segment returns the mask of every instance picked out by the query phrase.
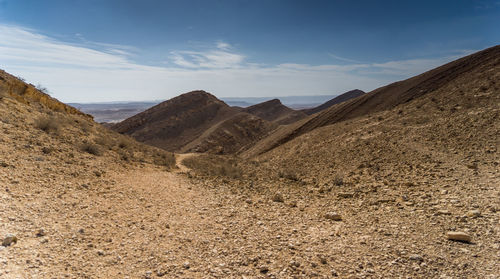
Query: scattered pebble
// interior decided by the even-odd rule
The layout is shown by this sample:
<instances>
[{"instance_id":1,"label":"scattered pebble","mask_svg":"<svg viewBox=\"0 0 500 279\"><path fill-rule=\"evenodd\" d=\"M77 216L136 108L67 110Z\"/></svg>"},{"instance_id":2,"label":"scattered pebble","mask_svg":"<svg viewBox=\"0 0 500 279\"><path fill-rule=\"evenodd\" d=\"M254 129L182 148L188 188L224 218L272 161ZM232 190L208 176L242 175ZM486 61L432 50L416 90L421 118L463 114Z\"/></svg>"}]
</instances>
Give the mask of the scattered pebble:
<instances>
[{"instance_id":1,"label":"scattered pebble","mask_svg":"<svg viewBox=\"0 0 500 279\"><path fill-rule=\"evenodd\" d=\"M467 216L472 218L476 218L481 216L481 214L479 210L472 210L468 212L467 215Z\"/></svg>"},{"instance_id":2,"label":"scattered pebble","mask_svg":"<svg viewBox=\"0 0 500 279\"><path fill-rule=\"evenodd\" d=\"M446 235L448 240L458 241L463 242L470 243L472 239L470 235L464 232L454 231L448 231Z\"/></svg>"},{"instance_id":3,"label":"scattered pebble","mask_svg":"<svg viewBox=\"0 0 500 279\"><path fill-rule=\"evenodd\" d=\"M284 202L284 198L282 194L280 192L276 192L278 193L275 193L272 199L272 201L277 202Z\"/></svg>"},{"instance_id":4,"label":"scattered pebble","mask_svg":"<svg viewBox=\"0 0 500 279\"><path fill-rule=\"evenodd\" d=\"M342 219L341 215L337 213L333 212L329 212L325 214L325 218L331 220L337 221L341 221Z\"/></svg>"},{"instance_id":5,"label":"scattered pebble","mask_svg":"<svg viewBox=\"0 0 500 279\"><path fill-rule=\"evenodd\" d=\"M338 192L338 197L341 198L351 198L355 195L352 193L340 192L339 194Z\"/></svg>"},{"instance_id":6,"label":"scattered pebble","mask_svg":"<svg viewBox=\"0 0 500 279\"><path fill-rule=\"evenodd\" d=\"M12 234L7 234L5 238L4 238L2 242L2 246L7 247L13 244L13 243L17 243L18 240L16 236Z\"/></svg>"},{"instance_id":7,"label":"scattered pebble","mask_svg":"<svg viewBox=\"0 0 500 279\"><path fill-rule=\"evenodd\" d=\"M419 256L421 255L413 254L415 255L412 255L408 258L413 261L417 261L421 262L424 261L423 257Z\"/></svg>"}]
</instances>

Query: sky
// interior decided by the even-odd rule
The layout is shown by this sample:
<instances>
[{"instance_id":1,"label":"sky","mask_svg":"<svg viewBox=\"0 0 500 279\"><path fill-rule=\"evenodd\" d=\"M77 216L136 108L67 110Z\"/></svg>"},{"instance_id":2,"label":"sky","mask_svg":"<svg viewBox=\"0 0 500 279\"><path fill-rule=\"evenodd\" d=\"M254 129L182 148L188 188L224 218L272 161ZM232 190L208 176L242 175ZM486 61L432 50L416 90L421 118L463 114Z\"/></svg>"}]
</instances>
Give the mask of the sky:
<instances>
[{"instance_id":1,"label":"sky","mask_svg":"<svg viewBox=\"0 0 500 279\"><path fill-rule=\"evenodd\" d=\"M51 95L65 102L90 102L164 100L192 90L202 89L221 97L252 97L310 95L336 95L355 88L368 91L395 81L402 80L458 58L500 43L500 0L369 1L345 0L128 0L0 0L0 68L29 82L47 88Z\"/></svg>"}]
</instances>

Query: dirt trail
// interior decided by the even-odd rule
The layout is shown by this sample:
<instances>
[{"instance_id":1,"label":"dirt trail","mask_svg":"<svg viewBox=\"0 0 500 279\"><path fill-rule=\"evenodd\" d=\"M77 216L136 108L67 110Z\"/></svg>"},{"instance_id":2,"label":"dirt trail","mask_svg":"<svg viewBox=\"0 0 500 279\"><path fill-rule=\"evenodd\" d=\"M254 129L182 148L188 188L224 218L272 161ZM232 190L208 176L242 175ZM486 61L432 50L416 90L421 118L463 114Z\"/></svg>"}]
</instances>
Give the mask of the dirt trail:
<instances>
[{"instance_id":1,"label":"dirt trail","mask_svg":"<svg viewBox=\"0 0 500 279\"><path fill-rule=\"evenodd\" d=\"M176 168L175 172L182 173L186 173L190 171L191 169L187 167L183 164L183 160L184 160L191 157L197 156L200 154L192 153L183 153L181 154L175 154L176 164Z\"/></svg>"}]
</instances>

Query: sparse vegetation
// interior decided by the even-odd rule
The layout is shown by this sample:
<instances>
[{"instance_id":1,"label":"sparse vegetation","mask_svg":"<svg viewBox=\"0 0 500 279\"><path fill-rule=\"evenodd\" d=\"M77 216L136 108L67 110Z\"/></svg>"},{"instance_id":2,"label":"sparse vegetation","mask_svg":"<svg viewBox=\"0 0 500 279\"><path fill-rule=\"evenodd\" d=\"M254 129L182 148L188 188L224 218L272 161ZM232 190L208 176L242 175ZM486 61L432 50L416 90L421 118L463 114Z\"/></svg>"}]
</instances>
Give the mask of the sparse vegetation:
<instances>
[{"instance_id":1,"label":"sparse vegetation","mask_svg":"<svg viewBox=\"0 0 500 279\"><path fill-rule=\"evenodd\" d=\"M162 152L160 150L160 152L153 155L153 160L154 164L161 166L165 166L170 167L175 165L175 158L173 154L172 153Z\"/></svg>"},{"instance_id":2,"label":"sparse vegetation","mask_svg":"<svg viewBox=\"0 0 500 279\"><path fill-rule=\"evenodd\" d=\"M36 87L36 89L42 92L42 93L49 94L49 90L44 86L40 84L39 83Z\"/></svg>"},{"instance_id":3,"label":"sparse vegetation","mask_svg":"<svg viewBox=\"0 0 500 279\"><path fill-rule=\"evenodd\" d=\"M58 132L62 125L60 120L53 116L40 116L35 122L35 127L48 133L51 132Z\"/></svg>"},{"instance_id":4,"label":"sparse vegetation","mask_svg":"<svg viewBox=\"0 0 500 279\"><path fill-rule=\"evenodd\" d=\"M131 146L131 140L126 138L121 138L118 144L119 149L120 148L123 149L128 147Z\"/></svg>"},{"instance_id":5,"label":"sparse vegetation","mask_svg":"<svg viewBox=\"0 0 500 279\"><path fill-rule=\"evenodd\" d=\"M44 147L43 146L42 151L44 154L49 154L53 152L53 148L49 147Z\"/></svg>"},{"instance_id":6,"label":"sparse vegetation","mask_svg":"<svg viewBox=\"0 0 500 279\"><path fill-rule=\"evenodd\" d=\"M242 170L238 166L236 159L230 157L213 155L204 154L202 155L186 158L183 162L184 165L192 169L197 173L202 175L213 176L222 176L237 179L242 177Z\"/></svg>"},{"instance_id":7,"label":"sparse vegetation","mask_svg":"<svg viewBox=\"0 0 500 279\"><path fill-rule=\"evenodd\" d=\"M281 170L278 172L278 176L281 178L283 178L294 181L299 181L299 179L295 173L288 170Z\"/></svg>"},{"instance_id":8,"label":"sparse vegetation","mask_svg":"<svg viewBox=\"0 0 500 279\"><path fill-rule=\"evenodd\" d=\"M94 143L86 142L87 143L83 143L81 147L81 150L90 154L98 156L102 155L102 152L98 145Z\"/></svg>"},{"instance_id":9,"label":"sparse vegetation","mask_svg":"<svg viewBox=\"0 0 500 279\"><path fill-rule=\"evenodd\" d=\"M95 139L95 143L107 149L111 149L115 143L111 137L107 135L101 135Z\"/></svg>"},{"instance_id":10,"label":"sparse vegetation","mask_svg":"<svg viewBox=\"0 0 500 279\"><path fill-rule=\"evenodd\" d=\"M335 178L334 176L333 183L336 186L342 186L344 183L343 177L341 176L336 176Z\"/></svg>"}]
</instances>

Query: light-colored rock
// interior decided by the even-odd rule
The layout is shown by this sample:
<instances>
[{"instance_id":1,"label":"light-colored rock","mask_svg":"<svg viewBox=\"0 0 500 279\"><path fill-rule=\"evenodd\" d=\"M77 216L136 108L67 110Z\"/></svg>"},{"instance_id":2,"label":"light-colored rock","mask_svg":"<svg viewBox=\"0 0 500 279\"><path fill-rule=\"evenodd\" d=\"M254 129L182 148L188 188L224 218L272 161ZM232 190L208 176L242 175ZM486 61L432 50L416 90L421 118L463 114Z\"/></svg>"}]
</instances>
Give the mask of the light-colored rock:
<instances>
[{"instance_id":1,"label":"light-colored rock","mask_svg":"<svg viewBox=\"0 0 500 279\"><path fill-rule=\"evenodd\" d=\"M449 240L465 242L469 243L472 239L470 235L464 232L456 231L448 231L446 235Z\"/></svg>"},{"instance_id":2,"label":"light-colored rock","mask_svg":"<svg viewBox=\"0 0 500 279\"><path fill-rule=\"evenodd\" d=\"M437 215L451 215L451 212L447 210L439 210L434 214Z\"/></svg>"},{"instance_id":3,"label":"light-colored rock","mask_svg":"<svg viewBox=\"0 0 500 279\"><path fill-rule=\"evenodd\" d=\"M325 218L331 220L337 221L341 221L342 219L341 215L337 213L333 212L329 212L325 214Z\"/></svg>"},{"instance_id":4,"label":"light-colored rock","mask_svg":"<svg viewBox=\"0 0 500 279\"><path fill-rule=\"evenodd\" d=\"M472 210L468 212L467 211L467 216L472 218L476 218L481 216L481 214L479 210Z\"/></svg>"}]
</instances>

